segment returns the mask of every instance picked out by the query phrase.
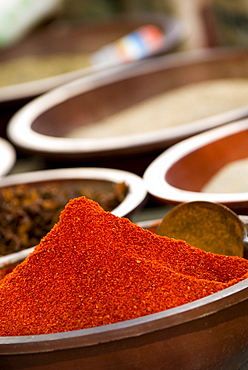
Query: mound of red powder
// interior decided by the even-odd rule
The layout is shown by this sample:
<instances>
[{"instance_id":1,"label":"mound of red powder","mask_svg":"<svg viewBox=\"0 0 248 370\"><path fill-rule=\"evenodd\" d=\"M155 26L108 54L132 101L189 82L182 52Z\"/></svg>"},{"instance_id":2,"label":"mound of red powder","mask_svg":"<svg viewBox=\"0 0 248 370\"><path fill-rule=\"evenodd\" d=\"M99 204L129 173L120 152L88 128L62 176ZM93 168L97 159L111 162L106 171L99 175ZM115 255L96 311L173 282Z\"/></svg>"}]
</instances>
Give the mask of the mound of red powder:
<instances>
[{"instance_id":1,"label":"mound of red powder","mask_svg":"<svg viewBox=\"0 0 248 370\"><path fill-rule=\"evenodd\" d=\"M83 197L71 200L61 214L59 221L49 233L44 237L31 255L2 280L0 287L0 307L1 313L0 336L13 336L43 334L69 331L114 323L154 313L187 303L214 293L248 277L248 261L242 258L222 256L202 251L183 242L157 235L134 224L127 219L117 217L105 211L96 203Z\"/></svg>"}]
</instances>

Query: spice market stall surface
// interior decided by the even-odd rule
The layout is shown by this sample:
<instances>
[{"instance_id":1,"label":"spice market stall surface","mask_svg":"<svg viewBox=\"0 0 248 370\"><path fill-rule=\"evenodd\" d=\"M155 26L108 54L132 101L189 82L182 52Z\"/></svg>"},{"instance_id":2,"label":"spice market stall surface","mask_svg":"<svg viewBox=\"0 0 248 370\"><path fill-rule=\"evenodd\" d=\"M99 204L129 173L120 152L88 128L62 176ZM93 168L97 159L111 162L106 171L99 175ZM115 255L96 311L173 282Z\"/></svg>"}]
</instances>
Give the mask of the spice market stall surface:
<instances>
[{"instance_id":1,"label":"spice market stall surface","mask_svg":"<svg viewBox=\"0 0 248 370\"><path fill-rule=\"evenodd\" d=\"M8 137L20 150L30 154L36 153L47 159L59 162L69 160L86 164L96 163L109 167L131 166L122 169L132 170L135 162L140 175L151 161L167 147L187 137L245 116L248 114L246 94L241 93L243 101L241 101L240 91L247 88L248 72L247 74L248 50L236 50L219 48L169 54L137 63L130 68L108 75L100 74L73 81L35 99L16 113L9 122L7 130ZM178 98L185 105L178 111ZM201 98L206 91L210 91L206 99ZM178 121L172 120L179 114ZM200 116L204 110L205 117ZM158 108L154 108L154 104L158 104ZM116 117L116 122L110 118ZM166 101L169 105L165 108ZM204 109L201 104L206 104Z\"/></svg>"},{"instance_id":2,"label":"spice market stall surface","mask_svg":"<svg viewBox=\"0 0 248 370\"><path fill-rule=\"evenodd\" d=\"M248 193L247 172L248 154L247 150L248 128L248 120L244 119L208 131L187 139L173 146L165 151L152 162L146 170L143 177L149 193L153 197L159 202L173 205L193 201L207 201L220 203L227 206L239 215L247 215L248 209Z\"/></svg>"},{"instance_id":3,"label":"spice market stall surface","mask_svg":"<svg viewBox=\"0 0 248 370\"><path fill-rule=\"evenodd\" d=\"M247 311L248 301L248 279L212 295L172 309L143 317L114 324L87 329L55 334L14 337L0 337L0 363L2 368L51 370L58 367L65 369L89 369L96 370L117 368L122 369L149 369L165 368L169 370L179 369L188 370L216 370L223 369L230 370L247 369L248 363L248 315Z\"/></svg>"}]
</instances>

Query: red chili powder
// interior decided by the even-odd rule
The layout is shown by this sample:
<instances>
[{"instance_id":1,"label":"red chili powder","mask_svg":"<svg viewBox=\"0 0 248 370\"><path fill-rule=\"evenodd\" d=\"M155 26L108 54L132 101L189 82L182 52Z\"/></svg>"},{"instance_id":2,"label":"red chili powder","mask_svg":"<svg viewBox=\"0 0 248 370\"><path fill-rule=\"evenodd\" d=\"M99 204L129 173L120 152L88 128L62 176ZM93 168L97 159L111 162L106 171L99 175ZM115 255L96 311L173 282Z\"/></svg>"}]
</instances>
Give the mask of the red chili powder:
<instances>
[{"instance_id":1,"label":"red chili powder","mask_svg":"<svg viewBox=\"0 0 248 370\"><path fill-rule=\"evenodd\" d=\"M187 303L214 293L248 277L248 261L238 257L227 257L206 252L191 246L184 242L157 235L134 224L126 218L119 218L104 210L96 203L83 197L70 200L62 213L59 221L48 234L44 237L31 255L0 282L0 307L1 313L0 336L16 336L55 333L87 328L114 323L158 312Z\"/></svg>"}]
</instances>

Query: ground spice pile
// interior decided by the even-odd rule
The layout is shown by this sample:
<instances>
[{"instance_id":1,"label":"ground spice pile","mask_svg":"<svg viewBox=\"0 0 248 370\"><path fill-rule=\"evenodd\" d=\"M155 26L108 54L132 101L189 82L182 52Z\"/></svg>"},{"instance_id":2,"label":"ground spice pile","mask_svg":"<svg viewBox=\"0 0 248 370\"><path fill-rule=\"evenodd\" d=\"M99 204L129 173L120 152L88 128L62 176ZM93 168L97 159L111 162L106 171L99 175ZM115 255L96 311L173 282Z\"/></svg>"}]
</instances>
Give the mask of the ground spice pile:
<instances>
[{"instance_id":1,"label":"ground spice pile","mask_svg":"<svg viewBox=\"0 0 248 370\"><path fill-rule=\"evenodd\" d=\"M212 254L193 247L184 242L157 235L134 224L127 219L116 217L111 212L106 212L95 202L81 196L70 201L60 215L60 220L42 240L29 257L0 282L0 309L1 313L0 336L14 336L44 334L74 330L114 323L154 313L184 304L214 293L248 277L248 260L236 257L230 257Z\"/></svg>"}]
</instances>

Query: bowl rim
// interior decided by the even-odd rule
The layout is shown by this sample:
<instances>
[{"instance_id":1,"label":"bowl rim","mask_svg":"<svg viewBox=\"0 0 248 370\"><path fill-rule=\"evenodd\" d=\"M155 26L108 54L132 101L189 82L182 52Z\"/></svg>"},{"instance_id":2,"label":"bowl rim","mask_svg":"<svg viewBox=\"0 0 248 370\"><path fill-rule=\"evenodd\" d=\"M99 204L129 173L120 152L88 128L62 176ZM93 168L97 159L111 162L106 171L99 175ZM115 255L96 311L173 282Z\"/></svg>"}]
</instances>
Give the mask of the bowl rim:
<instances>
[{"instance_id":1,"label":"bowl rim","mask_svg":"<svg viewBox=\"0 0 248 370\"><path fill-rule=\"evenodd\" d=\"M34 353L39 352L48 352L56 350L84 347L96 345L143 335L153 332L169 328L212 315L244 301L247 300L248 286L248 279L244 279L236 284L211 295L183 305L163 311L149 315L121 322L103 326L60 333L34 335L26 336L0 337L0 354Z\"/></svg>"},{"instance_id":2,"label":"bowl rim","mask_svg":"<svg viewBox=\"0 0 248 370\"><path fill-rule=\"evenodd\" d=\"M156 159L149 164L143 175L148 193L154 197L163 201L167 201L174 204L191 201L204 201L217 202L227 204L248 203L248 192L236 193L210 193L191 191L180 189L168 183L166 179L166 175L170 168L183 157L206 145L236 133L244 131L248 129L248 119L245 119L230 123L224 125L193 136L178 143L172 146L159 155Z\"/></svg>"},{"instance_id":3,"label":"bowl rim","mask_svg":"<svg viewBox=\"0 0 248 370\"><path fill-rule=\"evenodd\" d=\"M16 152L13 145L8 141L5 139L1 137L0 138L0 176L7 175L13 167L16 161Z\"/></svg>"},{"instance_id":4,"label":"bowl rim","mask_svg":"<svg viewBox=\"0 0 248 370\"><path fill-rule=\"evenodd\" d=\"M134 63L132 66L122 66L113 68L111 71L102 71L94 75L82 77L58 87L32 100L15 113L11 118L7 126L7 135L11 142L20 147L29 151L40 152L52 155L67 154L99 154L104 151L109 152L119 151L141 146L151 146L162 141L170 143L212 128L231 121L242 118L248 114L248 106L244 106L239 108L181 125L175 126L153 131L108 138L73 138L57 137L41 134L31 129L33 121L46 111L61 103L76 96L106 85L157 71L193 64L204 61L220 60L234 53L242 55L247 55L247 51L242 49L224 48L220 47L213 50L205 49L190 51L184 51L142 61Z\"/></svg>"}]
</instances>

